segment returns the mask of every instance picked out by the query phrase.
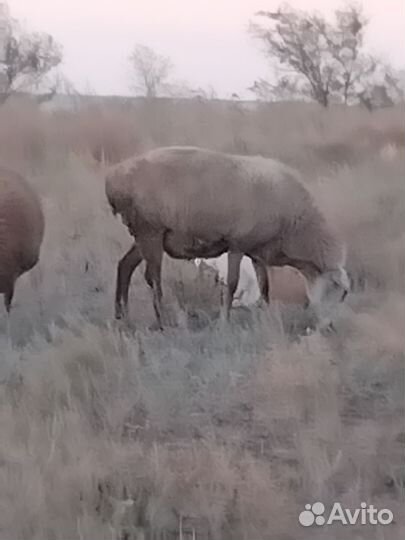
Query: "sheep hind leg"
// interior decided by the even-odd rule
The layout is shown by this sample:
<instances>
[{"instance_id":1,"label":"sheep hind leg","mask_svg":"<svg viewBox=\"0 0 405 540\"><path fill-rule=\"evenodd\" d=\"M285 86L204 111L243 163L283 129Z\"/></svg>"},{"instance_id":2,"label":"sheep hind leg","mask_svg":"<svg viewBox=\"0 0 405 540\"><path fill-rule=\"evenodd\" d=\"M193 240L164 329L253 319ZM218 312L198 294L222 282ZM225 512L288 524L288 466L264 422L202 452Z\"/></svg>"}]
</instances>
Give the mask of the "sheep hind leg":
<instances>
[{"instance_id":1,"label":"sheep hind leg","mask_svg":"<svg viewBox=\"0 0 405 540\"><path fill-rule=\"evenodd\" d=\"M138 246L135 243L119 262L117 272L116 290L115 299L115 319L128 318L128 301L130 281L133 273L142 260L142 256Z\"/></svg>"},{"instance_id":2,"label":"sheep hind leg","mask_svg":"<svg viewBox=\"0 0 405 540\"><path fill-rule=\"evenodd\" d=\"M227 292L225 306L225 317L228 322L230 315L230 311L232 306L233 298L238 286L240 273L240 264L244 254L237 252L230 252L228 255L228 261L227 284Z\"/></svg>"},{"instance_id":3,"label":"sheep hind leg","mask_svg":"<svg viewBox=\"0 0 405 540\"><path fill-rule=\"evenodd\" d=\"M163 239L161 235L152 236L146 237L139 241L141 251L143 257L146 262L145 279L148 285L152 288L153 300L153 305L156 319L159 329L163 330L162 319L162 294L161 275L163 252Z\"/></svg>"}]
</instances>

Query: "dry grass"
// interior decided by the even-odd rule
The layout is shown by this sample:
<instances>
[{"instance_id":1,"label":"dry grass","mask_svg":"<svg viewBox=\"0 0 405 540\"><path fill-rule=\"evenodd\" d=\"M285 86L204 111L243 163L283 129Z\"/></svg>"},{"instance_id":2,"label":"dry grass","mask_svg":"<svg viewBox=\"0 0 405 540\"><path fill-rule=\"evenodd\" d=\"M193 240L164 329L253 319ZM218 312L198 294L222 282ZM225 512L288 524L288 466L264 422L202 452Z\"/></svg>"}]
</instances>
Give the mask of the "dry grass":
<instances>
[{"instance_id":1,"label":"dry grass","mask_svg":"<svg viewBox=\"0 0 405 540\"><path fill-rule=\"evenodd\" d=\"M403 324L405 319L404 270L404 212L403 109L369 113L338 108L325 111L309 105L266 106L257 111L242 111L235 105L160 102L133 109L104 108L49 115L26 103L10 103L0 109L0 161L28 175L42 195L48 224L40 266L19 280L11 321L12 344L5 337L5 315L0 317L0 540L141 540L260 540L369 539L399 540L405 537L404 494L404 349ZM338 324L338 334L327 337L316 334L293 340L289 331L303 314L274 309L268 312L240 308L227 328L218 321L219 291L212 277L203 275L191 264L165 260L165 302L174 324L161 333L147 329L153 321L150 296L140 271L134 276L131 297L131 316L137 331L119 328L112 320L112 302L116 262L131 241L122 224L113 218L104 198L102 173L96 159L115 161L148 147L169 144L194 144L231 151L282 157L300 167L319 202L349 242L349 265L356 288ZM396 523L386 527L300 527L297 518L305 503L317 500L357 508L362 501L393 510Z\"/></svg>"}]
</instances>

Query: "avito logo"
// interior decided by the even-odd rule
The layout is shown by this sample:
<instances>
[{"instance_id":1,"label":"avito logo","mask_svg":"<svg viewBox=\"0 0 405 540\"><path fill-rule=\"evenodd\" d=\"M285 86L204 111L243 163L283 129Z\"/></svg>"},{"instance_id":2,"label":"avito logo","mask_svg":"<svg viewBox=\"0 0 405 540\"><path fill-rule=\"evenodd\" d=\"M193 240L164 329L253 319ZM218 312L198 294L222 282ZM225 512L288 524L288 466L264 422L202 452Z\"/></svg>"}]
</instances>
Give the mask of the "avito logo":
<instances>
[{"instance_id":1,"label":"avito logo","mask_svg":"<svg viewBox=\"0 0 405 540\"><path fill-rule=\"evenodd\" d=\"M303 526L308 527L314 525L320 526L331 525L335 523L339 523L343 525L388 525L392 523L394 518L392 511L388 509L381 509L379 510L372 505L362 502L359 508L353 510L343 507L341 503L337 502L333 504L332 508L327 517L325 515L326 508L322 502L315 502L314 504L305 504L305 510L300 513L299 518L299 523Z\"/></svg>"}]
</instances>

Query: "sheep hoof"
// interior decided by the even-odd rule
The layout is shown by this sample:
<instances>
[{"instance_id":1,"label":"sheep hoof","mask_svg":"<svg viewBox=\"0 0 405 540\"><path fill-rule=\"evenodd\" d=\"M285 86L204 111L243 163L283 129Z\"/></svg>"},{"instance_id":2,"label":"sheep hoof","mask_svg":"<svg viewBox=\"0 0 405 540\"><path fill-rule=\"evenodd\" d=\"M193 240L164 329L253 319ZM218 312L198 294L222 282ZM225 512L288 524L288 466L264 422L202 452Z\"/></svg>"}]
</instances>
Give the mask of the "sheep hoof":
<instances>
[{"instance_id":1,"label":"sheep hoof","mask_svg":"<svg viewBox=\"0 0 405 540\"><path fill-rule=\"evenodd\" d=\"M128 313L121 305L117 305L115 308L115 319L118 320L124 320L128 319Z\"/></svg>"}]
</instances>

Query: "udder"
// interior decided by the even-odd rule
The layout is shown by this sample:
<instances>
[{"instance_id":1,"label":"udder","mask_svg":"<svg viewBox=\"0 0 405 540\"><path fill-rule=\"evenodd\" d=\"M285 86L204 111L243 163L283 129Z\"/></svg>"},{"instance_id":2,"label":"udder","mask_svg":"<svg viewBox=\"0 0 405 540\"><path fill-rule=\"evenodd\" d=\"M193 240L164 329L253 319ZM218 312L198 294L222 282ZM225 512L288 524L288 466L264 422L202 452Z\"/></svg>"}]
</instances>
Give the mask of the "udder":
<instances>
[{"instance_id":1,"label":"udder","mask_svg":"<svg viewBox=\"0 0 405 540\"><path fill-rule=\"evenodd\" d=\"M172 231L167 231L164 236L163 245L164 245L164 249L171 257L179 259L210 258L219 256L228 250L228 244L224 239L212 240L208 240L194 237L181 233L176 233Z\"/></svg>"}]
</instances>

